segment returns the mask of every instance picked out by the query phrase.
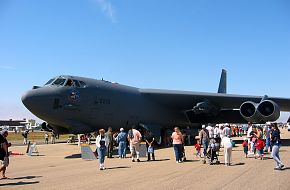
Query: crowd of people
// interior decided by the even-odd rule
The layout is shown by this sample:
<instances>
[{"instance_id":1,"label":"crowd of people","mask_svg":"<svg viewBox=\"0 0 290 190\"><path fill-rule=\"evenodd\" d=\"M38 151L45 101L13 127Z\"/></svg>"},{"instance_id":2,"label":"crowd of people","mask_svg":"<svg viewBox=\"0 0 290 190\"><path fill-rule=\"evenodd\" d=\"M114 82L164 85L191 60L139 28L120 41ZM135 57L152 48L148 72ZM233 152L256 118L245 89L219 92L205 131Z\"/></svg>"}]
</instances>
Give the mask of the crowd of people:
<instances>
[{"instance_id":1,"label":"crowd of people","mask_svg":"<svg viewBox=\"0 0 290 190\"><path fill-rule=\"evenodd\" d=\"M236 125L232 126L228 124L218 125L210 126L212 125L202 125L202 129L200 130L199 135L194 146L194 154L205 163L207 158L209 159L209 163L212 164L215 158L219 164L218 157L220 148L223 148L224 158L224 162L226 166L232 166L232 150L236 143L232 139L232 137L240 137L244 136L244 140L242 144L244 152L244 157L247 158L251 156L257 159L264 160L264 154L271 152L271 157L276 161L277 165L274 169L283 169L284 165L280 159L279 150L281 146L280 132L276 123L267 123L263 126L257 126L250 123L246 126L240 126ZM155 156L154 151L156 142L153 135L149 130L142 133L134 127L127 132L122 127L119 133L113 133L110 127L106 133L104 129L100 130L96 142L97 146L96 155L98 155L100 163L100 169L104 170L104 164L105 152L107 152L107 157L112 158L114 145L117 143L118 149L118 157L122 159L126 158L126 150L129 145L132 162L140 162L140 144L143 139L146 143L147 157L147 161L155 160ZM175 156L176 163L181 163L186 160L185 153L185 138L187 135L183 134L181 130L176 126L170 137Z\"/></svg>"},{"instance_id":2,"label":"crowd of people","mask_svg":"<svg viewBox=\"0 0 290 190\"><path fill-rule=\"evenodd\" d=\"M245 136L242 144L244 156L247 159L250 155L258 159L264 160L264 153L271 153L271 157L276 163L275 170L281 170L285 167L279 156L281 145L280 131L277 123L268 123L263 126L257 126L250 123L245 127L232 127L228 124L210 126L202 125L199 135L194 146L194 153L198 159L203 159L204 164L208 158L211 165L216 158L218 164L219 163L218 158L220 147L222 147L224 151L224 162L226 166L232 165L232 150L235 145L232 139L233 136ZM121 160L126 158L126 151L129 146L132 162L140 162L140 144L142 140L146 142L147 161L155 161L155 153L156 141L152 132L146 130L141 132L135 125L127 132L121 127L119 132L113 133L112 128L108 128L107 133L104 128L99 130L96 136L96 149L95 154L99 161L99 166L100 170L105 170L105 157L109 158L113 158L113 150L116 145L118 148L118 156ZM185 152L185 139L186 135L176 126L170 137L175 155L175 160L178 164L186 161ZM2 178L6 178L5 172L9 164L9 153L8 148L12 145L7 141L8 131L2 130L0 134L0 159ZM24 132L24 143L27 143L28 132ZM49 134L45 132L45 143L48 143ZM55 143L55 136L53 133L51 142Z\"/></svg>"}]
</instances>

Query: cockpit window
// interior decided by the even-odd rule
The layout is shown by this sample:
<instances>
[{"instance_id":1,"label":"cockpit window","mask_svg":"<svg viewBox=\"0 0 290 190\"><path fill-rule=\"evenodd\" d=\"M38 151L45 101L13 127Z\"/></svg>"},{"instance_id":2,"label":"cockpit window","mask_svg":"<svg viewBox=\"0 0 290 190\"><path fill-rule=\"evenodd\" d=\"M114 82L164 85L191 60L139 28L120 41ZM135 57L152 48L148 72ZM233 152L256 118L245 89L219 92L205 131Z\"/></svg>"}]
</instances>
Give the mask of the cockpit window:
<instances>
[{"instance_id":1,"label":"cockpit window","mask_svg":"<svg viewBox=\"0 0 290 190\"><path fill-rule=\"evenodd\" d=\"M79 81L77 80L73 80L73 82L76 87L80 87Z\"/></svg>"},{"instance_id":2,"label":"cockpit window","mask_svg":"<svg viewBox=\"0 0 290 190\"><path fill-rule=\"evenodd\" d=\"M81 89L82 88L83 88L87 87L86 83L82 81L79 81Z\"/></svg>"},{"instance_id":3,"label":"cockpit window","mask_svg":"<svg viewBox=\"0 0 290 190\"><path fill-rule=\"evenodd\" d=\"M65 85L66 86L74 86L74 84L73 80L69 79L68 79Z\"/></svg>"},{"instance_id":4,"label":"cockpit window","mask_svg":"<svg viewBox=\"0 0 290 190\"><path fill-rule=\"evenodd\" d=\"M67 79L61 78L56 79L52 84L55 85L60 85L60 86L64 85L64 84L66 80Z\"/></svg>"},{"instance_id":5,"label":"cockpit window","mask_svg":"<svg viewBox=\"0 0 290 190\"><path fill-rule=\"evenodd\" d=\"M60 76L61 77L51 79L44 85L52 85L63 86L72 87L83 88L87 87L86 83L82 81L77 80L70 78L68 78Z\"/></svg>"},{"instance_id":6,"label":"cockpit window","mask_svg":"<svg viewBox=\"0 0 290 190\"><path fill-rule=\"evenodd\" d=\"M48 85L52 83L55 79L55 78L51 79L44 85Z\"/></svg>"}]
</instances>

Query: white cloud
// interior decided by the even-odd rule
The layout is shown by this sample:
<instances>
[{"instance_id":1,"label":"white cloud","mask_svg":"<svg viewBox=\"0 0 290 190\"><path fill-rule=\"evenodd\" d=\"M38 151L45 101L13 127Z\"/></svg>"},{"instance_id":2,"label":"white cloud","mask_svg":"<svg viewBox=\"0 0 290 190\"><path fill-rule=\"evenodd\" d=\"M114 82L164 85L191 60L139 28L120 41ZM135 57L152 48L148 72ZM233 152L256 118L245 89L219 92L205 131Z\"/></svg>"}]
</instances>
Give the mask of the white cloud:
<instances>
[{"instance_id":1,"label":"white cloud","mask_svg":"<svg viewBox=\"0 0 290 190\"><path fill-rule=\"evenodd\" d=\"M108 0L96 0L97 3L103 12L109 17L112 22L116 22L115 11L115 10L111 4Z\"/></svg>"}]
</instances>

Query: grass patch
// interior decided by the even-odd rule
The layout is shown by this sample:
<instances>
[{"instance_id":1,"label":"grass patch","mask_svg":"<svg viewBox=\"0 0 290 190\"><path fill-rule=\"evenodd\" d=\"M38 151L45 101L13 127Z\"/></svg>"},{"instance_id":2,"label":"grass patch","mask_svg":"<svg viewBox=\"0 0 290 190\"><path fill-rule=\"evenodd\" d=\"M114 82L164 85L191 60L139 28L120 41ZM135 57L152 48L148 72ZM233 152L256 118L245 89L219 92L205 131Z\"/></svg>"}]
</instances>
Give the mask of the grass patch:
<instances>
[{"instance_id":1,"label":"grass patch","mask_svg":"<svg viewBox=\"0 0 290 190\"><path fill-rule=\"evenodd\" d=\"M45 133L47 132L30 132L28 135L28 140L33 141L39 140L43 140L44 142ZM23 139L22 133L18 133L16 134L13 132L9 132L9 134L7 138L8 141L23 141L24 137ZM70 135L71 134L66 134L64 135L60 135L59 138L60 141L66 141ZM47 133L49 134L49 141L51 137L51 133Z\"/></svg>"}]
</instances>

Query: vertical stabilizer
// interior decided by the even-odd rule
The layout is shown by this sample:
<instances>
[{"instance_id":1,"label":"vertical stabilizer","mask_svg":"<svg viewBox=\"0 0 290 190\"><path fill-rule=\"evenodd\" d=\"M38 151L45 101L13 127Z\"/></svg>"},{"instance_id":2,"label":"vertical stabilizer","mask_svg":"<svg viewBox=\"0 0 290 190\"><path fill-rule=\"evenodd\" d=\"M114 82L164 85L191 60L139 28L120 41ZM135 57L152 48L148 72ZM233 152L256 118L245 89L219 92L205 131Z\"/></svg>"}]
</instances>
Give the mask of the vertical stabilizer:
<instances>
[{"instance_id":1,"label":"vertical stabilizer","mask_svg":"<svg viewBox=\"0 0 290 190\"><path fill-rule=\"evenodd\" d=\"M218 92L218 93L222 93L226 94L227 92L227 71L224 69L222 69L222 71L219 85Z\"/></svg>"}]
</instances>

